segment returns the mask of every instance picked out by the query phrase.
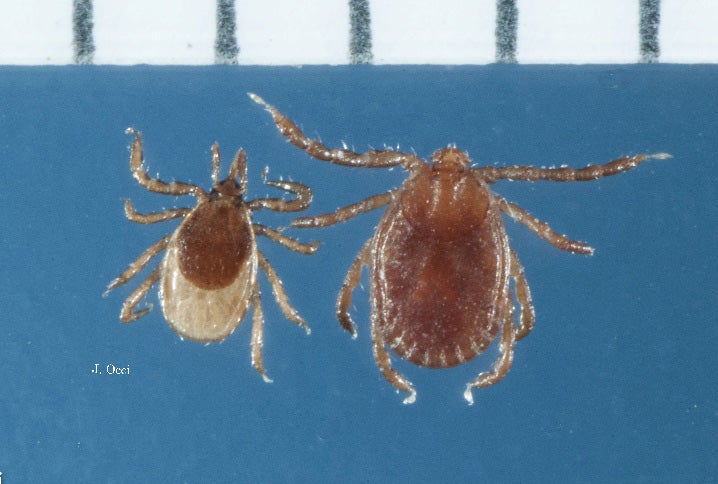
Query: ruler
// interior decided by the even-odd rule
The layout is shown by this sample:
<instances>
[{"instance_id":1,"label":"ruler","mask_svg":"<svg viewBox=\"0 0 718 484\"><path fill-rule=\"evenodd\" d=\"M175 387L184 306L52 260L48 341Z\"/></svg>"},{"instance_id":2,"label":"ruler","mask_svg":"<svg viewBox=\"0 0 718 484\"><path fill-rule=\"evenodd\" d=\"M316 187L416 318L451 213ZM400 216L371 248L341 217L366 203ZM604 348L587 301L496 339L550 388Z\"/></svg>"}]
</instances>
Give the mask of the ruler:
<instances>
[{"instance_id":1,"label":"ruler","mask_svg":"<svg viewBox=\"0 0 718 484\"><path fill-rule=\"evenodd\" d=\"M46 65L51 64L169 64L192 65L225 64L264 65L345 64L473 64L508 63L540 64L629 63L645 62L714 63L718 61L718 2L711 0L408 0L219 0L213 1L157 0L2 0L3 13L0 17L0 64Z\"/></svg>"}]
</instances>

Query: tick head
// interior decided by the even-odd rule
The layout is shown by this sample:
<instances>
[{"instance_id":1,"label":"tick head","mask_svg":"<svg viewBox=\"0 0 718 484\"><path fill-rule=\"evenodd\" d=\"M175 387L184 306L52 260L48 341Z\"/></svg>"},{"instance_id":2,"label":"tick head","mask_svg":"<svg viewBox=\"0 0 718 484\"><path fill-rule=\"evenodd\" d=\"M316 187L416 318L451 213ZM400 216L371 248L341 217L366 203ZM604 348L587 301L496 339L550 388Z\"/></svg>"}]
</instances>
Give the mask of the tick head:
<instances>
[{"instance_id":1,"label":"tick head","mask_svg":"<svg viewBox=\"0 0 718 484\"><path fill-rule=\"evenodd\" d=\"M433 163L431 168L435 171L458 172L462 171L469 166L470 161L467 153L462 151L455 147L449 147L438 150L432 155L431 159Z\"/></svg>"},{"instance_id":2,"label":"tick head","mask_svg":"<svg viewBox=\"0 0 718 484\"><path fill-rule=\"evenodd\" d=\"M218 146L216 142L212 147L212 179L213 183L211 195L214 200L220 197L232 197L241 199L246 191L247 176L246 153L243 149L238 150L230 166L228 177L223 180L219 181L219 172L220 158Z\"/></svg>"},{"instance_id":3,"label":"tick head","mask_svg":"<svg viewBox=\"0 0 718 484\"><path fill-rule=\"evenodd\" d=\"M223 197L242 198L244 191L244 187L238 182L236 178L227 178L214 185L211 194L216 198Z\"/></svg>"}]
</instances>

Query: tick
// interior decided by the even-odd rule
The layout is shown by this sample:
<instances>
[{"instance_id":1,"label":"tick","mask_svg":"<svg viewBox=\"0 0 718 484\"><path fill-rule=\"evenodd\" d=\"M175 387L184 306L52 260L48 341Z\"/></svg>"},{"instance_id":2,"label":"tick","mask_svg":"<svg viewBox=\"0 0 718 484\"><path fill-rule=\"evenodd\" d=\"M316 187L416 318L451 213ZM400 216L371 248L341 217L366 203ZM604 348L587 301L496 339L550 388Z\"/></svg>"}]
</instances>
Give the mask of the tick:
<instances>
[{"instance_id":1,"label":"tick","mask_svg":"<svg viewBox=\"0 0 718 484\"><path fill-rule=\"evenodd\" d=\"M126 133L135 135L131 150L130 167L133 176L140 186L152 192L168 195L192 195L198 200L195 208L179 208L144 214L136 212L131 202L125 199L125 215L131 222L150 224L181 218L181 222L175 231L152 245L109 285L106 293L129 282L157 255L164 250L163 260L124 302L120 316L122 323L128 323L146 315L152 308L151 304L140 310L134 309L155 283L159 283L159 299L166 322L182 338L205 343L217 342L226 338L239 326L251 303L254 310L251 342L251 359L253 367L269 382L262 360L263 328L264 321L257 278L258 268L266 274L277 302L286 318L310 332L306 323L290 303L277 274L257 245L256 236L264 236L296 252L309 255L316 251L318 243L303 244L268 227L253 222L253 212L262 209L280 212L304 211L311 203L312 195L310 188L300 183L287 181L268 181L264 175L264 184L283 190L295 196L292 200L266 198L245 201L247 178L246 153L240 149L232 161L227 179L219 180L220 154L217 142L211 147L212 188L209 193L196 185L174 181L169 183L148 176L144 167L141 133L129 127Z\"/></svg>"},{"instance_id":2,"label":"tick","mask_svg":"<svg viewBox=\"0 0 718 484\"><path fill-rule=\"evenodd\" d=\"M415 155L389 150L372 150L361 154L345 149L330 149L320 142L309 138L291 121L256 95L250 94L251 98L269 111L279 131L293 144L315 158L340 165L371 168L403 166L410 176L399 188L372 196L328 214L298 218L291 225L295 227L324 227L348 220L362 213L387 206L372 238L367 241L350 267L338 296L336 314L343 328L356 337L357 331L349 312L353 291L359 283L363 266L368 266L370 279L371 331L374 358L383 376L397 389L407 393L404 403L414 403L416 396L414 385L392 367L388 347L399 357L421 367L448 368L466 363L480 354L498 338L500 354L490 371L481 373L467 384L464 395L469 404L473 403L472 389L488 387L502 380L511 367L516 342L528 335L534 326L535 312L524 270L508 240L502 217L504 213L557 248L574 253L592 255L593 249L585 243L568 239L515 204L492 192L489 185L501 179L534 181L543 180L565 182L594 180L626 171L649 159L664 159L671 156L664 153L619 158L606 164L579 168L542 168L531 166L473 167L467 153L453 147L438 149L427 163ZM514 320L511 280L514 284L513 292L521 310L517 324Z\"/></svg>"}]
</instances>

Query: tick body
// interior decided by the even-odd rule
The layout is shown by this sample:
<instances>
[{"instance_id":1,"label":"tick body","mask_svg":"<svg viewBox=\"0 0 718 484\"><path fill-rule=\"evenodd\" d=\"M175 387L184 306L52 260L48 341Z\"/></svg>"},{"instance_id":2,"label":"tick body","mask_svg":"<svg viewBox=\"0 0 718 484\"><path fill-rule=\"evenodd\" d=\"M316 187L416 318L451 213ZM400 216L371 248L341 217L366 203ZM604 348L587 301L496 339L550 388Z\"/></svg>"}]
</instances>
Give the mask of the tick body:
<instances>
[{"instance_id":1,"label":"tick body","mask_svg":"<svg viewBox=\"0 0 718 484\"><path fill-rule=\"evenodd\" d=\"M131 151L130 164L132 174L139 184L150 191L170 195L194 195L198 204L192 209L182 208L147 214L138 214L129 200L125 200L125 214L133 222L148 224L179 218L183 219L176 230L150 247L109 285L106 293L127 283L157 255L165 249L163 260L128 298L123 305L119 320L127 324L147 314L152 307L136 310L136 306L154 284L159 283L159 298L164 316L170 327L183 338L199 342L209 343L223 340L238 327L250 306L253 305L252 365L268 381L262 360L263 320L257 276L259 268L266 274L280 308L288 319L309 331L308 326L288 300L280 279L264 255L258 250L256 236L263 235L294 251L306 254L314 253L318 243L303 244L265 226L253 223L252 212L264 208L275 211L293 212L306 209L311 202L312 191L301 183L263 180L265 184L281 189L295 195L293 200L271 199L244 200L247 178L245 151L239 150L231 165L228 178L219 182L220 153L216 142L212 147L212 191L206 192L198 186L179 182L168 183L148 177L143 165L141 133L128 128L135 136Z\"/></svg>"},{"instance_id":2,"label":"tick body","mask_svg":"<svg viewBox=\"0 0 718 484\"><path fill-rule=\"evenodd\" d=\"M251 213L247 207L237 206L230 200L223 199L198 205L182 222L169 241L162 265L162 276L159 282L160 300L165 318L174 331L184 338L201 342L211 342L223 340L234 331L244 316L256 289L258 254L256 240L252 229Z\"/></svg>"},{"instance_id":3,"label":"tick body","mask_svg":"<svg viewBox=\"0 0 718 484\"><path fill-rule=\"evenodd\" d=\"M382 340L399 356L417 365L434 368L452 367L470 360L485 350L499 333L500 325L510 314L511 301L508 287L510 263L509 246L500 213L496 204L492 204L487 187L478 183L469 171L459 172L440 166L435 170L423 163L399 191L382 218L371 243L370 256L370 283L375 325Z\"/></svg>"},{"instance_id":4,"label":"tick body","mask_svg":"<svg viewBox=\"0 0 718 484\"><path fill-rule=\"evenodd\" d=\"M509 216L561 250L590 255L594 250L584 243L568 239L522 209L491 191L490 184L500 179L535 181L544 180L568 182L592 180L626 171L651 158L663 159L671 156L664 153L620 158L603 165L588 166L580 169L524 166L492 167L471 167L468 154L454 147L440 149L426 162L412 154L389 150L374 150L359 154L346 149L330 149L318 141L307 138L294 123L253 93L251 98L269 111L279 131L293 144L317 159L341 165L376 168L402 166L409 172L409 178L397 189L376 195L328 214L296 219L291 226L307 228L330 226L371 210L387 207L372 238L366 242L348 271L337 300L336 313L341 325L356 338L357 332L349 312L353 291L359 283L363 266L368 266L370 277L371 331L374 358L383 376L397 389L409 393L403 403L414 403L417 392L408 379L392 368L388 347L401 358L423 367L445 368L463 364L481 353L498 338L500 354L490 371L481 373L467 385L463 395L469 404L473 403L472 389L487 387L501 380L511 368L516 343L534 328L535 315L528 284L518 257L509 245L502 214ZM520 306L520 315L515 323L513 295Z\"/></svg>"}]
</instances>

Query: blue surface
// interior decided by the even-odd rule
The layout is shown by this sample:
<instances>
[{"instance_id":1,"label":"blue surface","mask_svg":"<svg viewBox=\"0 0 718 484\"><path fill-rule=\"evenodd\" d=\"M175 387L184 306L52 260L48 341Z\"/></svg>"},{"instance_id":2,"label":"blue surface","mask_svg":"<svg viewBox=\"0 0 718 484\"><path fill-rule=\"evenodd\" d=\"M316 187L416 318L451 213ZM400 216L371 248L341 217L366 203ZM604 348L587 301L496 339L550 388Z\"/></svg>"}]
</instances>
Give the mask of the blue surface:
<instances>
[{"instance_id":1,"label":"blue surface","mask_svg":"<svg viewBox=\"0 0 718 484\"><path fill-rule=\"evenodd\" d=\"M646 65L613 67L485 67L149 68L0 68L0 139L3 179L0 195L2 321L0 325L0 471L9 482L196 482L200 481L309 482L479 482L693 482L714 480L718 472L717 242L718 68L695 66ZM313 329L311 336L284 319L262 277L265 315L265 365L274 382L266 385L250 366L250 326L247 321L222 344L205 345L182 341L165 325L153 290L154 312L129 326L118 322L120 306L140 279L102 299L104 287L147 247L173 229L177 221L145 227L125 220L120 198L129 197L142 212L192 205L193 201L149 193L136 184L129 173L127 125L143 130L149 173L208 186L210 182L210 144L218 140L227 166L235 149L245 146L250 160L249 197L278 195L261 184L261 169L311 185L316 199L308 214L323 213L401 184L404 170L356 170L316 161L282 140L266 113L244 95L255 91L328 145L348 144L358 150L397 144L424 157L451 142L468 151L476 164L586 165L636 153L670 151L673 160L651 161L628 173L591 183L499 182L494 190L573 238L589 242L598 250L592 258L558 251L516 223L506 221L513 246L524 264L538 315L535 331L517 345L514 366L504 382L476 393L473 408L462 399L465 382L492 365L496 349L455 370L429 370L394 361L418 388L418 403L406 407L373 363L368 328L368 292L359 288L354 300L360 336L354 342L334 319L334 300L348 266L381 217L381 210L328 229L286 232L305 241L315 238L325 242L314 257L293 253L265 239L259 242L283 280L289 296ZM94 364L130 366L129 376L95 375ZM292 215L260 212L256 220L274 227L288 224Z\"/></svg>"}]
</instances>

